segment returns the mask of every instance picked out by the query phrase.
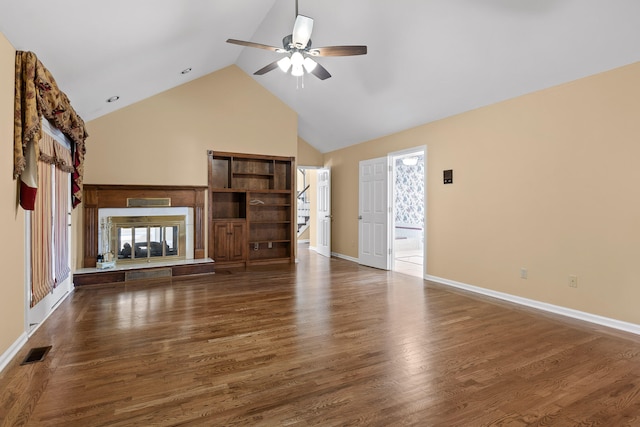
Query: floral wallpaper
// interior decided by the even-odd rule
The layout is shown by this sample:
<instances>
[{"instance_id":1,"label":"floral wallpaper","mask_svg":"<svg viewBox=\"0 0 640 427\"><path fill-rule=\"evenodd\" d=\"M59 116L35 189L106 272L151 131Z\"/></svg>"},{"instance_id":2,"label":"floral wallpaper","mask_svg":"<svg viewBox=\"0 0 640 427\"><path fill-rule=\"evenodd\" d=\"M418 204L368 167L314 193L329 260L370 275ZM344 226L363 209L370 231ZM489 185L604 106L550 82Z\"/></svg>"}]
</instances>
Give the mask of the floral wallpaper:
<instances>
[{"instance_id":1,"label":"floral wallpaper","mask_svg":"<svg viewBox=\"0 0 640 427\"><path fill-rule=\"evenodd\" d=\"M397 159L395 167L396 172L395 195L396 216L395 218L396 226L415 227L422 228L424 219L424 156L419 154L416 166L405 165L401 158Z\"/></svg>"}]
</instances>

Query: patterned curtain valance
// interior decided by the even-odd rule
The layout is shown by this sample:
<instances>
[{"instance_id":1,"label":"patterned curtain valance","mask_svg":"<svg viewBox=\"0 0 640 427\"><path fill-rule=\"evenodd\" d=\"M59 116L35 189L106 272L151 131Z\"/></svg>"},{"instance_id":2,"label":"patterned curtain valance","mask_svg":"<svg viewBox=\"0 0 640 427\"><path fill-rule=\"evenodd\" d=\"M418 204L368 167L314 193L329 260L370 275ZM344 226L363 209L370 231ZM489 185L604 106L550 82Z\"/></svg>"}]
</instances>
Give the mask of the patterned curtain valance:
<instances>
[{"instance_id":1,"label":"patterned curtain valance","mask_svg":"<svg viewBox=\"0 0 640 427\"><path fill-rule=\"evenodd\" d=\"M16 58L14 136L14 178L22 177L23 172L31 170L27 165L30 160L29 149L37 161L41 156L38 144L42 136L41 119L42 115L72 141L73 170L72 183L72 204L75 208L82 200L82 188L85 148L85 141L88 136L84 122L71 106L68 98L58 87L53 77L32 52L16 51ZM27 209L24 204L21 199L21 205Z\"/></svg>"},{"instance_id":2,"label":"patterned curtain valance","mask_svg":"<svg viewBox=\"0 0 640 427\"><path fill-rule=\"evenodd\" d=\"M45 131L46 132L42 132L42 137L39 143L39 149L40 153L39 157L39 161L54 165L61 171L69 173L73 173L73 162L71 156L70 150L68 149L62 144L57 141Z\"/></svg>"}]
</instances>

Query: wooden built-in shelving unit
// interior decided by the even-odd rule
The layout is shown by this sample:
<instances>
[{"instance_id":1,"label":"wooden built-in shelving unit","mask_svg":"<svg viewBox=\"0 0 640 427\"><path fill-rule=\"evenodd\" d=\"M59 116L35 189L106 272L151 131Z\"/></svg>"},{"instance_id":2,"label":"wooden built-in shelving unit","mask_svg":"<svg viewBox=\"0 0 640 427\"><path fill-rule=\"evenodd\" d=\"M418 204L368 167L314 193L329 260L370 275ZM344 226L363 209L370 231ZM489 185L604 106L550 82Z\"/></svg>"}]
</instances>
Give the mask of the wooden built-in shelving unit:
<instances>
[{"instance_id":1,"label":"wooden built-in shelving unit","mask_svg":"<svg viewBox=\"0 0 640 427\"><path fill-rule=\"evenodd\" d=\"M295 211L294 158L209 151L209 256L213 258L217 265L247 265L281 263L290 263L295 261L294 241Z\"/></svg>"}]
</instances>

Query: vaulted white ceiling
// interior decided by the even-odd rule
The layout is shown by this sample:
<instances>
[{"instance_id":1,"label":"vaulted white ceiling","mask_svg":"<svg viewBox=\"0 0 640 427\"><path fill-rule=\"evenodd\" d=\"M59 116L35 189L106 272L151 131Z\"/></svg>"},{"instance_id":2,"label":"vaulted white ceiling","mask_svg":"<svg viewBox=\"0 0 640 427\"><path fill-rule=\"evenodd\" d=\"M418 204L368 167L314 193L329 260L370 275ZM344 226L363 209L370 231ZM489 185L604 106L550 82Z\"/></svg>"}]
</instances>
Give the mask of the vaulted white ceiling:
<instances>
[{"instance_id":1,"label":"vaulted white ceiling","mask_svg":"<svg viewBox=\"0 0 640 427\"><path fill-rule=\"evenodd\" d=\"M308 74L301 81L278 70L253 78L299 114L299 135L324 153L503 100L625 65L640 60L640 0L299 0L299 12L314 19L313 46L367 44L368 55L317 59L333 76L323 82ZM0 30L17 50L33 50L52 73L80 115L87 121L235 63L250 75L282 54L227 44L228 37L278 46L293 27L295 0L114 0L101 2L82 0L0 0ZM115 94L121 99L110 104L104 101ZM185 68L193 68L191 74L180 74Z\"/></svg>"}]
</instances>

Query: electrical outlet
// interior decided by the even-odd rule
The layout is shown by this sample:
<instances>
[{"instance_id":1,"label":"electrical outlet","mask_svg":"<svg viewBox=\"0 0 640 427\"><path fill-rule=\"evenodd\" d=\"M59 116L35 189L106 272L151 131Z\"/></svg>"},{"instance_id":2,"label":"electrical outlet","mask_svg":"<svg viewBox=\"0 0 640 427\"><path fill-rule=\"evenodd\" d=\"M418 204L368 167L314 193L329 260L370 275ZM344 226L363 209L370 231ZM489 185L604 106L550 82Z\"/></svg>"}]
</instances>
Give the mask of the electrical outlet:
<instances>
[{"instance_id":1,"label":"electrical outlet","mask_svg":"<svg viewBox=\"0 0 640 427\"><path fill-rule=\"evenodd\" d=\"M520 271L520 277L523 279L527 279L528 277L528 270L525 268L521 268Z\"/></svg>"},{"instance_id":2,"label":"electrical outlet","mask_svg":"<svg viewBox=\"0 0 640 427\"><path fill-rule=\"evenodd\" d=\"M573 275L570 275L569 278L569 287L576 288L578 287L578 282L577 284L578 279L577 276Z\"/></svg>"}]
</instances>

